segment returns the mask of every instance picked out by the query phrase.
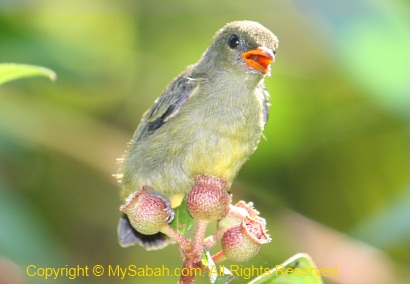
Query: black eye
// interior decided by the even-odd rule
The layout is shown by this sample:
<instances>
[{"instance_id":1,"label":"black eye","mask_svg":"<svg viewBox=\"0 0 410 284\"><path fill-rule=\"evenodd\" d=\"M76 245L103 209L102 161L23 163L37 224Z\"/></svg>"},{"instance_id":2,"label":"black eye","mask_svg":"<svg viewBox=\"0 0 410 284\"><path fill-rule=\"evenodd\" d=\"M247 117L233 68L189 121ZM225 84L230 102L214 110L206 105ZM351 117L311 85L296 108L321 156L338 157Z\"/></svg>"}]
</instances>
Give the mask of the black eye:
<instances>
[{"instance_id":1,"label":"black eye","mask_svg":"<svg viewBox=\"0 0 410 284\"><path fill-rule=\"evenodd\" d=\"M228 42L229 47L233 49L237 47L238 47L239 43L239 37L235 34L231 35L231 36Z\"/></svg>"}]
</instances>

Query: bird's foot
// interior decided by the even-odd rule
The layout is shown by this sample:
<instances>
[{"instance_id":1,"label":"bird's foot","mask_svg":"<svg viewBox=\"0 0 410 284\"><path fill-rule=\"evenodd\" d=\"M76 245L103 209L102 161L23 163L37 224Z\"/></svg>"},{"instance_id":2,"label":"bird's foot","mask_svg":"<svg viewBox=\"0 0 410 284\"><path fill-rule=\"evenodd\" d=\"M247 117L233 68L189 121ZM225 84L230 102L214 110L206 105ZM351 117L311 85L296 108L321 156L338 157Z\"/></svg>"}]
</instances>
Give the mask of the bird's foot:
<instances>
[{"instance_id":1,"label":"bird's foot","mask_svg":"<svg viewBox=\"0 0 410 284\"><path fill-rule=\"evenodd\" d=\"M171 205L171 200L170 202L169 198L150 187L148 186L144 186L144 188L147 192L148 193L154 195L164 201L166 207L164 210L167 214L167 216L164 221L170 223L173 221L175 214L175 213Z\"/></svg>"}]
</instances>

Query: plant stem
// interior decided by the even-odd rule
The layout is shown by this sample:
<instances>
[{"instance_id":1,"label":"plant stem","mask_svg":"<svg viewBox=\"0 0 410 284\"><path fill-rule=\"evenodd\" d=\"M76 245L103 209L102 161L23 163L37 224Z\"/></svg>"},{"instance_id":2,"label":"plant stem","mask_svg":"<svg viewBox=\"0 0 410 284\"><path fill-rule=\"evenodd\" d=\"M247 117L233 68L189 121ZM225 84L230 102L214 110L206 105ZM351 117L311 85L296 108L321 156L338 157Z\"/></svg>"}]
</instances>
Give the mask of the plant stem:
<instances>
[{"instance_id":1,"label":"plant stem","mask_svg":"<svg viewBox=\"0 0 410 284\"><path fill-rule=\"evenodd\" d=\"M204 239L204 247L206 250L210 250L216 243L219 239L220 240L224 232L224 230L218 230L218 231L213 234L214 235L208 236L208 237Z\"/></svg>"},{"instance_id":2,"label":"plant stem","mask_svg":"<svg viewBox=\"0 0 410 284\"><path fill-rule=\"evenodd\" d=\"M221 251L220 251L212 256L212 258L216 264L218 264L226 260L227 258L222 249Z\"/></svg>"},{"instance_id":3,"label":"plant stem","mask_svg":"<svg viewBox=\"0 0 410 284\"><path fill-rule=\"evenodd\" d=\"M161 230L161 232L165 234L172 239L176 241L179 247L185 252L190 250L191 248L191 242L188 240L174 229L173 229L167 222Z\"/></svg>"},{"instance_id":4,"label":"plant stem","mask_svg":"<svg viewBox=\"0 0 410 284\"><path fill-rule=\"evenodd\" d=\"M198 259L200 259L204 246L204 240L208 223L208 221L198 220L196 225L191 253L193 262L194 261L198 261Z\"/></svg>"}]
</instances>

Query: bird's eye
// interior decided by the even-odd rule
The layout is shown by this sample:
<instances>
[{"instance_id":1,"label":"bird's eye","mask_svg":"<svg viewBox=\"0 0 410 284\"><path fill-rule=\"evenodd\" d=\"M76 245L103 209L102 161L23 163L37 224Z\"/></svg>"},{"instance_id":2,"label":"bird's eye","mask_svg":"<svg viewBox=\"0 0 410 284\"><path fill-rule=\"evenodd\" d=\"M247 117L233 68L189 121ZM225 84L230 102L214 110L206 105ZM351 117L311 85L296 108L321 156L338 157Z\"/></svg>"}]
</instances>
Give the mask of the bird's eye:
<instances>
[{"instance_id":1,"label":"bird's eye","mask_svg":"<svg viewBox=\"0 0 410 284\"><path fill-rule=\"evenodd\" d=\"M228 42L229 47L233 49L237 47L238 47L239 43L239 37L235 34L231 35L231 36Z\"/></svg>"}]
</instances>

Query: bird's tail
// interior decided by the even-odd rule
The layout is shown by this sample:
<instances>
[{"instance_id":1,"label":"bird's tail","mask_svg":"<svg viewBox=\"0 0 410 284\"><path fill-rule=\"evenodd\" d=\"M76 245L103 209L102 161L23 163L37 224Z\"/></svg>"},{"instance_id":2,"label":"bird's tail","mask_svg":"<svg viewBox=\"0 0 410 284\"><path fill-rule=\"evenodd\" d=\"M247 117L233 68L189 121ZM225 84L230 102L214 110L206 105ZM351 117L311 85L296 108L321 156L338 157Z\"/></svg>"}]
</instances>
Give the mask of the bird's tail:
<instances>
[{"instance_id":1,"label":"bird's tail","mask_svg":"<svg viewBox=\"0 0 410 284\"><path fill-rule=\"evenodd\" d=\"M126 214L123 214L119 220L118 229L118 236L119 244L123 247L128 247L137 244L143 246L147 250L158 250L166 247L170 243L174 243L169 237L164 234L160 232L152 235L146 235L142 234L137 231L132 227Z\"/></svg>"}]
</instances>

